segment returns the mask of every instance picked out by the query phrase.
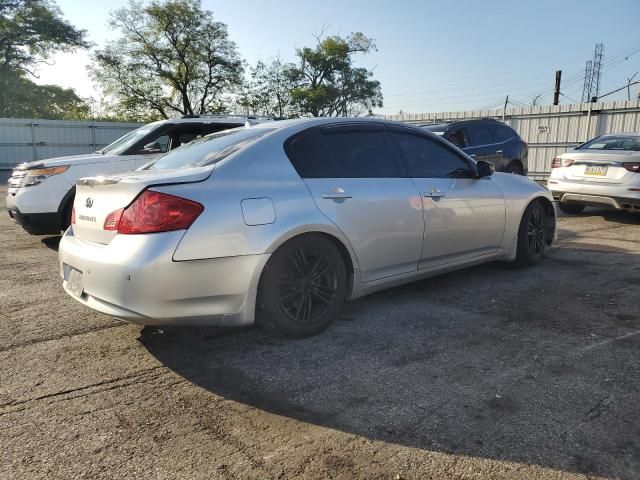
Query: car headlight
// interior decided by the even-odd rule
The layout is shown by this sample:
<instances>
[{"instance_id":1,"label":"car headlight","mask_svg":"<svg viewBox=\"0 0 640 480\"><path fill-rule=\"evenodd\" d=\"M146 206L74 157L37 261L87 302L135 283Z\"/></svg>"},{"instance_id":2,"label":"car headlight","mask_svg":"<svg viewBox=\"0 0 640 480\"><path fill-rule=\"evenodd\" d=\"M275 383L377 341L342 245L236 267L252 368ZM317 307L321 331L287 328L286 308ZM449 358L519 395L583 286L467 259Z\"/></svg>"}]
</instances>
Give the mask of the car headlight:
<instances>
[{"instance_id":1,"label":"car headlight","mask_svg":"<svg viewBox=\"0 0 640 480\"><path fill-rule=\"evenodd\" d=\"M24 177L22 186L26 187L38 185L51 176L56 175L62 173L68 169L68 166L57 166L55 167L39 168L31 170L27 170L27 172Z\"/></svg>"}]
</instances>

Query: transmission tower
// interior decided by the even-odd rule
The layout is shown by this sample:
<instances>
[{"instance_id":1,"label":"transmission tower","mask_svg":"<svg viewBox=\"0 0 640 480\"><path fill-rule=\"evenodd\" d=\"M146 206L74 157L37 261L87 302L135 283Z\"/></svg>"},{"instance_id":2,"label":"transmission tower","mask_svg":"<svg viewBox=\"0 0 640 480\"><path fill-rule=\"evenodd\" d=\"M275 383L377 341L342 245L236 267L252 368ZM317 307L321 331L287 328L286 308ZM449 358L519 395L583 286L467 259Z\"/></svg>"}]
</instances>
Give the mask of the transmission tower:
<instances>
[{"instance_id":1,"label":"transmission tower","mask_svg":"<svg viewBox=\"0 0 640 480\"><path fill-rule=\"evenodd\" d=\"M600 43L595 45L595 48L593 60L586 61L585 74L583 90L583 95L582 102L589 102L594 98L598 99L602 72L602 67L604 55L604 44Z\"/></svg>"},{"instance_id":2,"label":"transmission tower","mask_svg":"<svg viewBox=\"0 0 640 480\"><path fill-rule=\"evenodd\" d=\"M582 103L586 103L590 101L590 90L592 70L593 63L591 59L586 62L585 70L583 88L582 99Z\"/></svg>"}]
</instances>

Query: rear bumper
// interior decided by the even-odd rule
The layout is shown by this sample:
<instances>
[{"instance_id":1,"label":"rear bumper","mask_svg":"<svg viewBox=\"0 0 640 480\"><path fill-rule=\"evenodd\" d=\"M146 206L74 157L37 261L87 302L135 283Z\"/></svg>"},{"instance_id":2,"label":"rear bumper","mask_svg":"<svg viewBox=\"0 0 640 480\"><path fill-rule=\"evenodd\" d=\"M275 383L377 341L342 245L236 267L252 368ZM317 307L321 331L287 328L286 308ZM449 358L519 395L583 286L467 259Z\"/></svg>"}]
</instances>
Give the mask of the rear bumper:
<instances>
[{"instance_id":1,"label":"rear bumper","mask_svg":"<svg viewBox=\"0 0 640 480\"><path fill-rule=\"evenodd\" d=\"M65 291L77 301L92 309L129 322L145 325L244 325L253 323L258 282L261 271L270 255L253 255L175 262L172 257L176 247L183 235L183 231L144 235L118 235L107 245L89 243L75 237L71 227L64 235L59 246L59 265ZM84 290L81 296L74 295L68 283L69 274L72 269L82 272Z\"/></svg>"},{"instance_id":2,"label":"rear bumper","mask_svg":"<svg viewBox=\"0 0 640 480\"><path fill-rule=\"evenodd\" d=\"M20 225L21 225L24 230L33 235L56 235L60 233L61 229L61 221L59 212L41 213L36 213L24 214L15 206L9 206L9 202L7 200L7 210L10 217Z\"/></svg>"},{"instance_id":3,"label":"rear bumper","mask_svg":"<svg viewBox=\"0 0 640 480\"><path fill-rule=\"evenodd\" d=\"M555 200L565 203L571 203L595 206L603 206L615 209L622 210L640 211L640 191L634 191L629 188L640 188L633 184L608 184L601 185L593 183L564 181L554 178L550 178L547 185Z\"/></svg>"}]
</instances>

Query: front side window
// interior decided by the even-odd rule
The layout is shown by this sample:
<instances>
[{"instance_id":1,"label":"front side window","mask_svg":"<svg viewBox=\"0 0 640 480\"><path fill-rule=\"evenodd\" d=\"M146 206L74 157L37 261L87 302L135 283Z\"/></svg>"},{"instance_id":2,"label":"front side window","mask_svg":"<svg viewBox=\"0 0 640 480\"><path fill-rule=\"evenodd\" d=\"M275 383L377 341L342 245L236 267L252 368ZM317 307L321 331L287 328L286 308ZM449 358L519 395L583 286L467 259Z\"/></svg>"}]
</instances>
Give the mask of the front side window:
<instances>
[{"instance_id":1,"label":"front side window","mask_svg":"<svg viewBox=\"0 0 640 480\"><path fill-rule=\"evenodd\" d=\"M178 149L173 150L143 167L145 169L172 169L211 165L216 163L252 143L261 137L273 131L275 129L263 128L253 128L241 127L235 129L227 130L206 136L191 142Z\"/></svg>"},{"instance_id":2,"label":"front side window","mask_svg":"<svg viewBox=\"0 0 640 480\"><path fill-rule=\"evenodd\" d=\"M409 175L415 178L465 178L470 176L468 164L464 159L452 150L434 140L422 136L394 131L392 135L404 157Z\"/></svg>"},{"instance_id":3,"label":"front side window","mask_svg":"<svg viewBox=\"0 0 640 480\"><path fill-rule=\"evenodd\" d=\"M578 149L617 150L628 151L640 151L640 136L623 136L609 136L596 138L578 147Z\"/></svg>"},{"instance_id":4,"label":"front side window","mask_svg":"<svg viewBox=\"0 0 640 480\"><path fill-rule=\"evenodd\" d=\"M482 124L472 124L466 126L466 131L470 146L474 147L477 146L489 145L495 142L489 129L486 125Z\"/></svg>"}]
</instances>

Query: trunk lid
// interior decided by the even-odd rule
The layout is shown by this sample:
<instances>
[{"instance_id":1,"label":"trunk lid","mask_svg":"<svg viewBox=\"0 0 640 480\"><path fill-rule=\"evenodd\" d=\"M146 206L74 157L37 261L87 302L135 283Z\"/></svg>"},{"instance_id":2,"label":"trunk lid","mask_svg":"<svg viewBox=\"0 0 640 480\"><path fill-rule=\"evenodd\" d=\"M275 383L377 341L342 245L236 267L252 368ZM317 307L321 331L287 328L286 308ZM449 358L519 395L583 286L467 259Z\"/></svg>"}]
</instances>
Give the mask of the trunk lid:
<instances>
[{"instance_id":1,"label":"trunk lid","mask_svg":"<svg viewBox=\"0 0 640 480\"><path fill-rule=\"evenodd\" d=\"M569 180L580 181L585 181L594 183L617 184L621 184L626 182L632 178L636 173L629 171L624 167L624 163L633 163L640 162L640 152L632 151L617 151L595 150L585 151L576 150L560 155L563 160L569 159L573 161L572 165L564 168L564 177Z\"/></svg>"},{"instance_id":2,"label":"trunk lid","mask_svg":"<svg viewBox=\"0 0 640 480\"><path fill-rule=\"evenodd\" d=\"M74 205L75 213L74 235L83 240L95 243L108 244L118 232L111 230L104 230L104 222L110 213L130 205L141 192L150 187L163 185L200 182L208 178L213 170L212 166L170 170L141 170L112 176L83 178L77 181Z\"/></svg>"}]
</instances>

